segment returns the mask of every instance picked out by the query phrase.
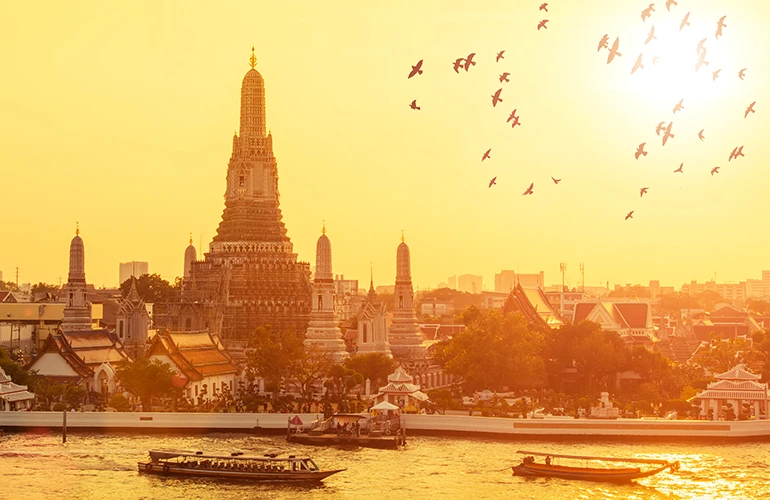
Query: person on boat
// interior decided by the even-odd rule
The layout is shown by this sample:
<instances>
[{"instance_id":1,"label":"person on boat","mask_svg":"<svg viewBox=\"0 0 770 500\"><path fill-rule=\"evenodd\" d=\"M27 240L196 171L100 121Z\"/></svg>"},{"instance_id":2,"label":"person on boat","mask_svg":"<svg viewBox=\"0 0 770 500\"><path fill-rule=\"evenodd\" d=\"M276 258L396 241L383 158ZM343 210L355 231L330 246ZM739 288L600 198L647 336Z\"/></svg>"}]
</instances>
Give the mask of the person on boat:
<instances>
[{"instance_id":1,"label":"person on boat","mask_svg":"<svg viewBox=\"0 0 770 500\"><path fill-rule=\"evenodd\" d=\"M545 464L546 466L550 466L551 464L551 457L549 456L547 456L545 460Z\"/></svg>"}]
</instances>

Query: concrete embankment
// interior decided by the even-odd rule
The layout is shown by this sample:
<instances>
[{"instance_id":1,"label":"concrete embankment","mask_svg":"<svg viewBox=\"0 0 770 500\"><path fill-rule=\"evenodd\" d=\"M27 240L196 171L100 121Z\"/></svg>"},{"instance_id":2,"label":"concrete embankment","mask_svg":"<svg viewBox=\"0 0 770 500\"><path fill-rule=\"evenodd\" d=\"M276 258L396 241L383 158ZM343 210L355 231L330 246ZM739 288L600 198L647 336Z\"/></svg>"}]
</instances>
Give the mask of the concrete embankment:
<instances>
[{"instance_id":1,"label":"concrete embankment","mask_svg":"<svg viewBox=\"0 0 770 500\"><path fill-rule=\"evenodd\" d=\"M408 435L459 436L501 438L514 440L545 439L578 439L679 441L684 440L703 441L770 440L770 420L720 421L624 419L610 420L562 418L518 419L452 415L403 415ZM89 412L68 412L67 427L69 431L120 432L118 431L177 433L233 432L275 434L285 433L288 421L295 414L246 413ZM7 431L61 430L63 422L62 412L0 412L0 427ZM320 418L322 414L298 414L305 425Z\"/></svg>"}]
</instances>

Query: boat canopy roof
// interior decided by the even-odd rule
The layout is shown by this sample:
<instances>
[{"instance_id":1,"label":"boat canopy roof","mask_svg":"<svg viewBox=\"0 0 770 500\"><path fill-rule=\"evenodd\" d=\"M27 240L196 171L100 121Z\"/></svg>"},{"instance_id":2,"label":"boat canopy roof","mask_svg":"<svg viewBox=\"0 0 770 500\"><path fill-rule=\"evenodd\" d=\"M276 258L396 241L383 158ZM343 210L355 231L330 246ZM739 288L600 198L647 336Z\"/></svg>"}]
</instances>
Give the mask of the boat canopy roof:
<instances>
[{"instance_id":1,"label":"boat canopy roof","mask_svg":"<svg viewBox=\"0 0 770 500\"><path fill-rule=\"evenodd\" d=\"M149 453L153 460L166 459L170 459L180 457L187 457L203 459L234 460L272 461L295 461L310 460L310 457L304 456L299 456L291 455L278 458L278 454L267 454L261 457L244 455L240 452L235 452L229 455L205 454L203 452L184 450L150 450Z\"/></svg>"},{"instance_id":2,"label":"boat canopy roof","mask_svg":"<svg viewBox=\"0 0 770 500\"><path fill-rule=\"evenodd\" d=\"M642 463L666 465L672 463L666 460L656 459L633 458L613 457L579 456L580 455L569 455L552 453L518 450L517 453L526 455L539 456L547 456L557 458L565 458L587 460L610 461L634 463Z\"/></svg>"}]
</instances>

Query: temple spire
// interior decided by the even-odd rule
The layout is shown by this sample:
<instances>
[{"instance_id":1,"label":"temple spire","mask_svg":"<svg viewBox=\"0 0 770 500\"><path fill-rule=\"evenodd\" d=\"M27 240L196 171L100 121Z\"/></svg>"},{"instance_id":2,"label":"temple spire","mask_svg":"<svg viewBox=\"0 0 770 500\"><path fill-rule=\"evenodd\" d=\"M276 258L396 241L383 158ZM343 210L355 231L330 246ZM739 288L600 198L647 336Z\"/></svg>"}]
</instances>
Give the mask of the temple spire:
<instances>
[{"instance_id":1,"label":"temple spire","mask_svg":"<svg viewBox=\"0 0 770 500\"><path fill-rule=\"evenodd\" d=\"M193 239L191 231L190 233L189 244L192 245L193 243Z\"/></svg>"},{"instance_id":2,"label":"temple spire","mask_svg":"<svg viewBox=\"0 0 770 500\"><path fill-rule=\"evenodd\" d=\"M404 242L405 242L404 230L402 229L401 241Z\"/></svg>"},{"instance_id":3,"label":"temple spire","mask_svg":"<svg viewBox=\"0 0 770 500\"><path fill-rule=\"evenodd\" d=\"M252 69L256 69L255 68L257 61L255 54L255 50L253 45L252 48L252 52L249 61L250 65Z\"/></svg>"},{"instance_id":4,"label":"temple spire","mask_svg":"<svg viewBox=\"0 0 770 500\"><path fill-rule=\"evenodd\" d=\"M322 234L325 234L326 230L325 223L325 219L323 222L322 230Z\"/></svg>"},{"instance_id":5,"label":"temple spire","mask_svg":"<svg viewBox=\"0 0 770 500\"><path fill-rule=\"evenodd\" d=\"M76 222L76 236L79 236L79 222Z\"/></svg>"}]
</instances>

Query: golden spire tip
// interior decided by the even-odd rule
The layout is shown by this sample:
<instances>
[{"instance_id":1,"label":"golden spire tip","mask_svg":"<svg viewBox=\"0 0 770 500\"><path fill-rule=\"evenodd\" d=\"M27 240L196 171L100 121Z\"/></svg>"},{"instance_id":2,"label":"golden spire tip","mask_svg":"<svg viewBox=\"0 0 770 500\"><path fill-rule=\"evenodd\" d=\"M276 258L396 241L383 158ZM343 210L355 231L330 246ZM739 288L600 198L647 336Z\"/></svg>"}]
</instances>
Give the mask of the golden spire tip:
<instances>
[{"instance_id":1,"label":"golden spire tip","mask_svg":"<svg viewBox=\"0 0 770 500\"><path fill-rule=\"evenodd\" d=\"M402 242L405 242L404 231L402 228L402 233L401 238Z\"/></svg>"},{"instance_id":2,"label":"golden spire tip","mask_svg":"<svg viewBox=\"0 0 770 500\"><path fill-rule=\"evenodd\" d=\"M192 245L193 243L192 233L190 233L189 244Z\"/></svg>"},{"instance_id":3,"label":"golden spire tip","mask_svg":"<svg viewBox=\"0 0 770 500\"><path fill-rule=\"evenodd\" d=\"M76 236L79 236L79 222L76 222Z\"/></svg>"},{"instance_id":4,"label":"golden spire tip","mask_svg":"<svg viewBox=\"0 0 770 500\"><path fill-rule=\"evenodd\" d=\"M325 224L325 220L323 221L322 234L325 234L326 230Z\"/></svg>"},{"instance_id":5,"label":"golden spire tip","mask_svg":"<svg viewBox=\"0 0 770 500\"><path fill-rule=\"evenodd\" d=\"M256 69L255 68L257 61L254 51L255 51L254 46L252 46L252 53L250 57L249 62L251 66L252 69Z\"/></svg>"}]
</instances>

